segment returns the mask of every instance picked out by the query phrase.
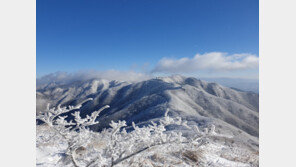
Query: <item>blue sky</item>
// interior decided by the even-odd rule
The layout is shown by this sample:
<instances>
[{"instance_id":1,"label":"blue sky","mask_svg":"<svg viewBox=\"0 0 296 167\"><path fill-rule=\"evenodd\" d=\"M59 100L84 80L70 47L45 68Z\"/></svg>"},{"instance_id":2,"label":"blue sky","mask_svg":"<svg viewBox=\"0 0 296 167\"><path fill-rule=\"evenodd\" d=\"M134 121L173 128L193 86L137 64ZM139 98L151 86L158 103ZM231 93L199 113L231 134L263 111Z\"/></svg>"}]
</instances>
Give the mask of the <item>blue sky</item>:
<instances>
[{"instance_id":1,"label":"blue sky","mask_svg":"<svg viewBox=\"0 0 296 167\"><path fill-rule=\"evenodd\" d=\"M258 69L254 66L258 65L258 60L254 60L254 56L258 58L259 48L259 5L258 0L188 0L184 1L178 0L37 0L37 77L58 71L72 72L84 70L92 70L103 71L108 70L148 72L153 71L159 74L168 73L183 73L201 75L220 76L231 76L254 77L258 76ZM220 59L211 65L205 65L211 57ZM215 56L206 53L220 53ZM178 68L172 66L178 63ZM188 59L185 63L182 58ZM167 63L171 61L171 67ZM246 56L236 56L237 54Z\"/></svg>"}]
</instances>

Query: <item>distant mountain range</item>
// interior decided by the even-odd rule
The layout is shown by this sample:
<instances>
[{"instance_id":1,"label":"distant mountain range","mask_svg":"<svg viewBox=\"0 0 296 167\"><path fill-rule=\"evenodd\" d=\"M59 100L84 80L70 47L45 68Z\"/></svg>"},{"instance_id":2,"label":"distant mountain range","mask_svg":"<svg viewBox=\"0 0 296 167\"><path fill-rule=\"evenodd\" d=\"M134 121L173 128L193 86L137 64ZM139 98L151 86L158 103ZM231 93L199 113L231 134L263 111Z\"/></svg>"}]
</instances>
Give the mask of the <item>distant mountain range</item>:
<instances>
[{"instance_id":1,"label":"distant mountain range","mask_svg":"<svg viewBox=\"0 0 296 167\"><path fill-rule=\"evenodd\" d=\"M156 121L165 114L166 109L170 110L170 116L174 117L179 116L188 121L189 124L196 124L200 126L207 126L214 123L218 132L230 135L239 140L248 144L252 147L258 147L259 123L259 96L257 93L241 91L234 89L222 86L216 83L211 83L191 77L175 76L169 77L162 77L134 83L115 81L110 81L102 79L94 79L86 81L77 81L65 84L52 83L41 86L37 89L37 102L36 111L42 111L49 102L51 106L62 105L75 105L83 101L88 98L93 98L93 100L85 103L81 109L82 117L100 108L105 105L110 105L110 108L102 112L99 118L100 124L91 128L98 130L107 127L111 120L126 120L129 126L133 121L139 125L148 123L153 120Z\"/></svg>"},{"instance_id":2,"label":"distant mountain range","mask_svg":"<svg viewBox=\"0 0 296 167\"><path fill-rule=\"evenodd\" d=\"M200 78L203 80L210 82L215 82L220 84L224 86L230 87L236 89L244 91L251 91L255 93L259 93L259 80L257 79L253 79L235 78Z\"/></svg>"}]
</instances>

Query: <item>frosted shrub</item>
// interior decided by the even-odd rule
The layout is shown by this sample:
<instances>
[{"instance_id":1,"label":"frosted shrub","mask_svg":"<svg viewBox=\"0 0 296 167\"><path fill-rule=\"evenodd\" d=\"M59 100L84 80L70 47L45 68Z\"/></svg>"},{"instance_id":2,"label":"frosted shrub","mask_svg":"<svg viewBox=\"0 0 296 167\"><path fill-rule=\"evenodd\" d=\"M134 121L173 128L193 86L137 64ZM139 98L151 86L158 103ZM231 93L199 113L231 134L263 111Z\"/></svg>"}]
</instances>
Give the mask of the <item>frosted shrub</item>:
<instances>
[{"instance_id":1,"label":"frosted shrub","mask_svg":"<svg viewBox=\"0 0 296 167\"><path fill-rule=\"evenodd\" d=\"M67 116L60 116L63 114L71 112L69 111L80 109L82 103L76 106L49 108L44 112L39 114L37 118L45 123L37 126L37 155L37 166L73 166L77 167L98 166L137 166L140 164L144 164L152 166L152 159L155 154L165 152L177 152L181 150L185 147L198 146L203 144L204 140L208 133L201 132L197 126L189 127L186 121L182 121L180 117L174 118L168 117L168 109L165 115L158 123L154 122L147 126L139 127L132 122L132 130L129 132L126 131L126 121L120 121L117 122L111 121L109 129L105 129L100 132L93 132L88 127L99 123L96 119L103 110L109 107L108 105L81 119L79 110L71 114L74 116L74 121L67 121ZM196 135L194 138L184 138L181 132L167 131L165 127L169 125L176 125L183 126L194 131ZM213 126L210 131L210 133L214 133ZM163 162L169 165L170 162ZM93 99L87 99L85 102ZM150 156L151 158L146 158Z\"/></svg>"}]
</instances>

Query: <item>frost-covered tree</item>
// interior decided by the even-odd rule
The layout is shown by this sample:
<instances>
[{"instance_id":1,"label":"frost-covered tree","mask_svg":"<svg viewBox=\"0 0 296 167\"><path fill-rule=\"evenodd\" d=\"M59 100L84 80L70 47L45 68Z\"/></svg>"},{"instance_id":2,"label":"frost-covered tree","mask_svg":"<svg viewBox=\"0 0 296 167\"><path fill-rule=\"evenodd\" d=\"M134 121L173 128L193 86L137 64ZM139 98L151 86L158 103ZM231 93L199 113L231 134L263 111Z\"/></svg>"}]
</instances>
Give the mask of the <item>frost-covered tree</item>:
<instances>
[{"instance_id":1,"label":"frost-covered tree","mask_svg":"<svg viewBox=\"0 0 296 167\"><path fill-rule=\"evenodd\" d=\"M92 141L88 139L92 136L92 133L87 127L98 123L96 119L101 111L109 107L110 106L106 106L97 111L93 112L90 116L88 114L85 119L80 117L80 112L78 111L72 114L74 117L75 122L66 120L67 116L60 116L63 114L67 113L76 109L80 109L81 105L87 101L91 100L93 99L89 98L76 106L63 107L59 106L49 109L49 104L45 112L38 114L37 118L45 123L50 129L54 131L54 135L52 136L58 135L66 141L68 146L65 151L65 154L69 156L74 166L79 166L75 156L76 156L77 149L80 149L90 141Z\"/></svg>"},{"instance_id":2,"label":"frost-covered tree","mask_svg":"<svg viewBox=\"0 0 296 167\"><path fill-rule=\"evenodd\" d=\"M83 118L80 115L80 111L75 111L72 115L75 119L72 121L68 121L66 116L60 116L75 110L80 110L81 104L92 99L87 99L87 100L76 106L50 108L48 107L46 111L41 113L36 118L43 121L46 127L46 130L37 132L37 147L42 150L44 145L51 143L58 153L59 157L55 154L51 154L52 157L57 157L56 166L73 166L77 167L106 166L117 166L115 165L132 166L140 163L144 164L149 162L143 156L143 154L156 153L167 151L172 151L177 152L181 150L185 147L197 147L203 144L207 136L215 133L213 125L209 130L201 131L197 126L189 127L186 121L183 121L180 117L172 118L168 115L169 110L167 110L163 118L146 126L140 127L133 123L128 132L126 128L127 126L125 121L119 121L117 122L111 121L109 129L105 129L100 132L94 132L89 129L89 126L100 123L96 120L101 111L109 107L110 106L106 106L97 111L95 111ZM182 135L181 131L178 132L165 130L168 125L176 125L185 127L194 131L196 135L192 138L187 138Z\"/></svg>"}]
</instances>

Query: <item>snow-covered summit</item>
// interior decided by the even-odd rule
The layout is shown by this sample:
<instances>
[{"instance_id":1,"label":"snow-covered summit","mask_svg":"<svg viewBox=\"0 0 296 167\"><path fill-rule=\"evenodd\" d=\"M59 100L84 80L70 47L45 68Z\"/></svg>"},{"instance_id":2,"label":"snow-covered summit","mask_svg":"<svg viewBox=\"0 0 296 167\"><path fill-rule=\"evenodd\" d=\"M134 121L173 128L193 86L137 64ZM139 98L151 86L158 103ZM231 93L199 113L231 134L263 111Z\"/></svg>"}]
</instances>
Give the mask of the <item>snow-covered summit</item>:
<instances>
[{"instance_id":1,"label":"snow-covered summit","mask_svg":"<svg viewBox=\"0 0 296 167\"><path fill-rule=\"evenodd\" d=\"M101 79L94 79L86 81L77 81L65 84L55 84L37 89L37 111L42 111L48 102L53 106L60 104L63 106L78 104L88 98L93 98L93 100L84 104L81 109L82 116L89 114L105 105L110 105L109 109L103 111L99 117L100 125L92 127L95 130L100 130L108 126L111 120L125 120L129 126L133 122L139 124L148 124L152 119L156 121L163 116L166 109L170 109L171 116L179 116L186 120L191 124L196 124L200 126L206 126L210 124L215 124L218 131L234 136L234 140L247 146L253 148L258 148L259 120L259 96L255 93L238 91L215 83L210 83L191 77L187 77L177 75L169 77L160 77L139 82L133 83L116 81L112 81Z\"/></svg>"}]
</instances>

